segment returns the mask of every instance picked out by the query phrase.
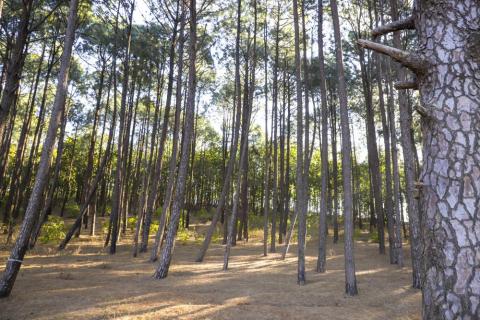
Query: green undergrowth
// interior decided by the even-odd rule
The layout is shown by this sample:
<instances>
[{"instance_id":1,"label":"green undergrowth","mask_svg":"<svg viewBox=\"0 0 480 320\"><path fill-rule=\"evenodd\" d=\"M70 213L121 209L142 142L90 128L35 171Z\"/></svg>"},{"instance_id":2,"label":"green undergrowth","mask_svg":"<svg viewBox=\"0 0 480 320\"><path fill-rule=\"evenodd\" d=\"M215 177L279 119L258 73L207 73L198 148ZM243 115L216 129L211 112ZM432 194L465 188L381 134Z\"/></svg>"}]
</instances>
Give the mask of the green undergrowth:
<instances>
[{"instance_id":1,"label":"green undergrowth","mask_svg":"<svg viewBox=\"0 0 480 320\"><path fill-rule=\"evenodd\" d=\"M46 244L54 241L58 241L64 239L66 232L65 224L63 219L57 216L50 215L47 222L44 223L42 227L41 232L39 239L41 243Z\"/></svg>"}]
</instances>

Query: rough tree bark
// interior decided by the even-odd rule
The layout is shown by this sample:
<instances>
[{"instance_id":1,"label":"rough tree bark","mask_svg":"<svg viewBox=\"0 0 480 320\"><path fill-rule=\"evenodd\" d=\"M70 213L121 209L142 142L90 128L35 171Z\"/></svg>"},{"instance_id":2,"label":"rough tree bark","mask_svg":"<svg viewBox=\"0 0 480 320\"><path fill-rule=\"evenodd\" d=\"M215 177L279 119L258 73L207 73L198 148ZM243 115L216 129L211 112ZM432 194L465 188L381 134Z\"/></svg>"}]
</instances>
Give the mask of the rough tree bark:
<instances>
[{"instance_id":1,"label":"rough tree bark","mask_svg":"<svg viewBox=\"0 0 480 320\"><path fill-rule=\"evenodd\" d=\"M414 14L419 46L417 53L404 52L400 57L388 47L370 43L364 43L366 47L388 55L416 73L421 103L417 110L422 115L423 147L423 166L419 185L421 202L425 208L421 223L423 246L422 270L423 314L423 319L477 319L480 312L480 270L478 266L478 229L480 177L480 154L479 141L480 107L478 71L480 63L480 36L479 31L480 3L473 1L435 1L419 0L415 2ZM423 63L418 65L411 65L412 57Z\"/></svg>"}]
</instances>

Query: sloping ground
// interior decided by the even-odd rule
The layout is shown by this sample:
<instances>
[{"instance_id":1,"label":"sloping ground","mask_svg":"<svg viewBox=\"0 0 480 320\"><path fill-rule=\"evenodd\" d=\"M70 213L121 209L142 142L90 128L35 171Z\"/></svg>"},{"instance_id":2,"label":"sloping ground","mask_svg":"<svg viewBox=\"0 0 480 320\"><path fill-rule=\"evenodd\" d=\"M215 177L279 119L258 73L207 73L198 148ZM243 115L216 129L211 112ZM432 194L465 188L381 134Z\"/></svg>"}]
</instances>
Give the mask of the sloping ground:
<instances>
[{"instance_id":1,"label":"sloping ground","mask_svg":"<svg viewBox=\"0 0 480 320\"><path fill-rule=\"evenodd\" d=\"M233 249L229 272L222 272L223 247L217 244L212 246L204 263L193 262L199 244L177 244L168 278L160 281L151 278L155 266L146 261L148 255L132 259L130 239L122 241L116 256L106 254L99 237L94 240L83 238L75 240L65 253L57 254L53 247L41 246L26 258L11 296L0 300L0 319L216 319L380 319L420 319L421 292L410 288L411 279L409 266L401 269L388 263L388 257L378 255L377 245L364 242L355 242L356 261L359 296L353 297L344 297L343 244L332 245L329 238L328 272L324 274L315 274L316 256L316 241L309 242L307 250L307 285L302 287L296 285L296 246L291 246L291 253L284 262L279 260L279 253L262 257L263 248L259 239L252 239L248 244L240 243ZM0 262L3 268L8 252L3 245L0 252ZM409 260L409 250L405 247L405 260Z\"/></svg>"}]
</instances>

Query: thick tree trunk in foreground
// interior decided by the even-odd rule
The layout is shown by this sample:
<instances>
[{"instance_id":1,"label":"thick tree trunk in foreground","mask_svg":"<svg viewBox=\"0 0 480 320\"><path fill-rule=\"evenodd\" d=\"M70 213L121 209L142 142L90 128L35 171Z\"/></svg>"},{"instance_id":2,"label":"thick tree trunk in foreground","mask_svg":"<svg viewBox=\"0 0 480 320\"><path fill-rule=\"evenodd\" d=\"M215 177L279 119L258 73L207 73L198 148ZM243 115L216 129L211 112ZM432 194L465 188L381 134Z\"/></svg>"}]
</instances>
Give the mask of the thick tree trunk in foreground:
<instances>
[{"instance_id":1,"label":"thick tree trunk in foreground","mask_svg":"<svg viewBox=\"0 0 480 320\"><path fill-rule=\"evenodd\" d=\"M424 162L419 186L421 201L426 210L422 217L421 226L423 245L422 259L423 319L477 319L480 312L480 272L478 268L478 224L480 192L480 153L479 142L480 106L478 70L480 66L480 37L479 33L480 3L472 1L444 1L438 2L418 0L414 9L415 26L418 33L420 49L418 53L408 53L367 41L362 41L364 46L388 55L416 73L422 105L416 107L422 116L423 142L423 156ZM406 176L408 182L412 185L414 177ZM402 125L402 134L409 130ZM396 16L396 5L391 12Z\"/></svg>"},{"instance_id":2,"label":"thick tree trunk in foreground","mask_svg":"<svg viewBox=\"0 0 480 320\"><path fill-rule=\"evenodd\" d=\"M7 297L10 293L12 289L17 275L24 258L35 222L38 218L44 190L48 180L49 169L58 127L61 121L62 112L64 108L68 86L68 76L73 44L75 36L75 26L77 14L78 0L71 0L66 32L64 50L62 55L59 74L58 75L56 93L48 130L42 151L39 166L32 191L21 227L19 235L13 248L10 256L7 261L6 268L0 282L0 297Z\"/></svg>"},{"instance_id":3,"label":"thick tree trunk in foreground","mask_svg":"<svg viewBox=\"0 0 480 320\"><path fill-rule=\"evenodd\" d=\"M423 119L423 160L421 202L426 209L422 217L423 255L423 319L477 319L480 314L479 224L480 220L480 80L477 73L480 68L480 3L476 1L450 1L437 2L427 1L418 1L415 9L416 23L422 54L430 60L431 66L424 75L418 77L421 101L430 116Z\"/></svg>"},{"instance_id":4,"label":"thick tree trunk in foreground","mask_svg":"<svg viewBox=\"0 0 480 320\"><path fill-rule=\"evenodd\" d=\"M340 111L342 134L342 171L344 194L344 235L345 265L346 294L352 296L358 294L355 271L353 240L353 219L352 208L353 204L352 193L352 181L351 152L350 129L349 124L348 105L346 85L343 63L343 56L341 40L340 25L336 0L330 0L333 20L336 54L336 63L338 78L338 88L340 107Z\"/></svg>"}]
</instances>

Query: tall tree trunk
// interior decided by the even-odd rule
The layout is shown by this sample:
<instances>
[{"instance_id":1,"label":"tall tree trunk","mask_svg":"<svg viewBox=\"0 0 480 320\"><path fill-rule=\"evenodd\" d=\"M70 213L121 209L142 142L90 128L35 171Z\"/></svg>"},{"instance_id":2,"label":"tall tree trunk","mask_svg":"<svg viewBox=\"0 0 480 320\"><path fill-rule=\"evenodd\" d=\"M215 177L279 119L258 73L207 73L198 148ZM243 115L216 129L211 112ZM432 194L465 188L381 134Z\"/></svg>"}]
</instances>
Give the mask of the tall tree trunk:
<instances>
[{"instance_id":1,"label":"tall tree trunk","mask_svg":"<svg viewBox=\"0 0 480 320\"><path fill-rule=\"evenodd\" d=\"M332 189L333 211L333 243L335 244L338 242L339 238L338 213L338 193L338 168L337 145L337 114L336 105L333 98L333 89L331 84L330 86L330 116L331 122L330 126L331 130L331 134L332 164L332 183L333 191Z\"/></svg>"},{"instance_id":2,"label":"tall tree trunk","mask_svg":"<svg viewBox=\"0 0 480 320\"><path fill-rule=\"evenodd\" d=\"M48 180L49 168L58 127L61 121L62 111L65 107L65 103L68 86L68 74L69 70L73 44L75 36L75 26L77 14L78 0L70 0L70 9L67 22L67 26L64 49L61 60L60 69L57 80L57 85L55 98L46 139L45 139L39 166L35 180L34 186L26 210L25 215L18 238L7 261L6 268L0 282L0 297L7 297L11 291L25 254L34 224L38 218L41 202L41 198Z\"/></svg>"},{"instance_id":3,"label":"tall tree trunk","mask_svg":"<svg viewBox=\"0 0 480 320\"><path fill-rule=\"evenodd\" d=\"M173 28L172 35L170 39L169 60L169 70L167 88L167 95L162 127L159 142L159 146L156 157L156 162L154 166L154 177L149 186L149 193L147 199L147 204L145 218L142 227L142 236L140 248L140 252L147 252L148 240L150 231L150 227L158 196L158 190L160 186L164 150L170 116L171 102L173 91L174 74L175 64L175 49L176 45L179 9L180 1L177 1L176 15L173 24Z\"/></svg>"},{"instance_id":4,"label":"tall tree trunk","mask_svg":"<svg viewBox=\"0 0 480 320\"><path fill-rule=\"evenodd\" d=\"M179 167L177 181L177 188L172 206L171 218L165 242L165 245L162 251L160 263L154 275L155 278L160 279L167 277L170 264L173 253L173 249L179 223L180 213L184 206L186 181L188 173L188 165L191 148L191 141L193 134L194 117L196 86L196 62L197 40L196 27L197 29L196 10L196 0L190 0L190 9L189 56L189 65L188 88L187 101L185 113L185 120L183 138L182 152Z\"/></svg>"},{"instance_id":5,"label":"tall tree trunk","mask_svg":"<svg viewBox=\"0 0 480 320\"><path fill-rule=\"evenodd\" d=\"M238 8L236 44L235 57L235 96L236 114L235 119L232 124L233 126L233 132L231 149L226 172L219 201L211 223L208 229L202 246L196 258L196 262L202 262L204 258L214 232L221 213L224 211L230 188L234 168L236 160L237 151L238 147L241 115L241 97L240 62L240 34L241 0L238 0ZM193 2L196 0L190 0Z\"/></svg>"},{"instance_id":6,"label":"tall tree trunk","mask_svg":"<svg viewBox=\"0 0 480 320\"><path fill-rule=\"evenodd\" d=\"M365 59L365 52L361 49L359 53L361 69L363 90L365 101L366 112L365 125L367 130L366 135L367 139L368 159L369 168L372 176L372 182L375 214L377 218L377 226L379 242L379 250L380 254L385 254L384 225L384 221L385 219L383 210L382 189L382 182L380 174L380 166L377 147L373 105L372 92L370 81ZM390 247L393 248L392 244Z\"/></svg>"},{"instance_id":7,"label":"tall tree trunk","mask_svg":"<svg viewBox=\"0 0 480 320\"><path fill-rule=\"evenodd\" d=\"M263 196L263 247L264 251L263 255L267 257L268 251L268 228L269 230L268 218L270 210L270 159L271 153L268 135L268 56L267 52L268 48L267 35L267 16L265 16L264 33L264 84L265 106L265 147L264 164L264 168L263 175L264 173L263 190L262 188Z\"/></svg>"},{"instance_id":8,"label":"tall tree trunk","mask_svg":"<svg viewBox=\"0 0 480 320\"><path fill-rule=\"evenodd\" d=\"M351 162L351 148L350 133L346 84L343 63L343 57L338 9L336 0L330 0L331 6L334 31L336 55L336 63L338 79L338 92L340 107L340 113L342 133L342 171L344 199L343 198L344 220L344 238L345 266L346 294L352 296L358 294L355 273L353 231L353 222L352 207L353 201L352 197Z\"/></svg>"},{"instance_id":9,"label":"tall tree trunk","mask_svg":"<svg viewBox=\"0 0 480 320\"><path fill-rule=\"evenodd\" d=\"M327 193L329 176L328 172L329 168L328 159L328 113L327 96L325 74L324 55L323 48L324 44L323 37L323 4L322 0L318 0L318 40L319 62L319 76L320 84L322 128L321 135L321 185L320 204L319 227L319 247L316 271L322 273L326 271L326 260L327 222L327 202L328 198Z\"/></svg>"},{"instance_id":10,"label":"tall tree trunk","mask_svg":"<svg viewBox=\"0 0 480 320\"><path fill-rule=\"evenodd\" d=\"M126 116L126 110L129 75L130 53L131 33L132 29L133 15L135 2L128 2L130 7L129 18L129 22L127 30L127 40L125 54L125 58L123 66L123 77L121 103L120 107L118 144L117 147L117 158L115 178L114 189L112 199L112 208L110 217L111 233L111 242L109 252L111 254L115 254L119 230L119 226L122 210L121 204L124 191L123 185L125 180L125 175L123 163L125 161L127 150L125 150L125 139L128 139L128 135L125 135Z\"/></svg>"},{"instance_id":11,"label":"tall tree trunk","mask_svg":"<svg viewBox=\"0 0 480 320\"><path fill-rule=\"evenodd\" d=\"M272 106L272 130L273 152L273 178L272 201L272 215L271 219L272 223L271 232L271 237L270 252L275 253L276 251L276 234L277 224L278 202L279 199L278 194L278 122L278 77L279 55L279 44L280 22L280 1L277 6L277 13L275 31L275 52L273 70L273 88L272 97L273 101Z\"/></svg>"},{"instance_id":12,"label":"tall tree trunk","mask_svg":"<svg viewBox=\"0 0 480 320\"><path fill-rule=\"evenodd\" d=\"M178 149L180 132L180 121L182 101L182 86L184 42L185 12L186 10L182 4L180 20L180 26L178 56L178 63L176 85L176 98L174 128L172 140L172 151L169 166L169 174L167 180L167 185L164 193L164 197L162 207L162 211L160 217L159 226L155 238L155 243L152 249L150 260L152 262L157 260L158 254L163 237L167 219L167 215L174 192L175 174L176 173Z\"/></svg>"},{"instance_id":13,"label":"tall tree trunk","mask_svg":"<svg viewBox=\"0 0 480 320\"><path fill-rule=\"evenodd\" d=\"M248 143L248 139L250 126L251 112L253 104L255 85L256 59L256 48L257 26L257 4L256 0L253 0L254 14L254 33L251 63L251 82L248 88L245 107L246 108L243 112L242 139L240 158L240 166L237 181L237 188L234 197L233 209L229 227L229 233L227 239L227 243L224 256L224 261L223 270L227 270L228 268L229 257L231 248L234 238L234 234L233 234L236 222L236 214L238 210L240 198L240 194L242 193L242 181L247 180L248 170L247 172ZM238 9L241 10L241 3L239 3ZM237 16L240 20L240 11ZM250 50L247 51L250 55ZM237 30L239 33L240 29Z\"/></svg>"},{"instance_id":14,"label":"tall tree trunk","mask_svg":"<svg viewBox=\"0 0 480 320\"><path fill-rule=\"evenodd\" d=\"M390 131L387 113L385 109L385 103L382 78L387 73L385 72L381 57L375 54L374 57L376 69L376 76L379 99L379 104L382 126L383 136L385 151L385 211L387 219L389 242L389 249L390 263L403 266L403 255L401 239L397 235L400 224L400 220L398 220L392 199L389 195L393 195L394 199L397 194L392 191L392 168L390 138ZM376 28L378 27L379 21L379 16L376 3L374 3L375 21ZM383 22L383 0L380 3L380 18ZM369 0L369 7L371 7L371 3Z\"/></svg>"},{"instance_id":15,"label":"tall tree trunk","mask_svg":"<svg viewBox=\"0 0 480 320\"><path fill-rule=\"evenodd\" d=\"M296 89L297 119L297 130L296 134L297 150L296 181L296 201L295 210L299 220L298 227L298 254L297 283L300 285L304 285L306 280L305 277L305 256L306 234L307 197L305 194L306 189L305 186L305 164L303 139L304 131L304 127L302 95L301 61L300 46L300 37L299 24L298 5L297 0L293 0L294 31L295 35L295 67Z\"/></svg>"},{"instance_id":16,"label":"tall tree trunk","mask_svg":"<svg viewBox=\"0 0 480 320\"><path fill-rule=\"evenodd\" d=\"M406 92L401 89L398 94L400 117L401 138L404 160L404 166L408 214L409 216L409 223L411 243L411 251L413 275L413 288L421 288L421 264L422 250L420 224L420 217L418 203L415 197L415 182L417 178L414 146L412 142L412 134L411 130L412 122L412 117L409 109ZM391 12L392 18L395 22L399 18L398 9L398 0L390 0ZM407 80L405 71L400 64L395 64L395 69L399 82ZM402 47L400 36L400 32L395 32L393 36L394 45L397 49Z\"/></svg>"},{"instance_id":17,"label":"tall tree trunk","mask_svg":"<svg viewBox=\"0 0 480 320\"><path fill-rule=\"evenodd\" d=\"M391 140L391 156L393 180L393 192L394 198L393 209L396 223L395 227L396 237L395 242L396 240L397 257L399 266L403 266L403 251L402 246L401 225L404 226L402 215L401 201L400 176L398 162L397 136L395 120L394 103L393 90L391 81L391 77L387 75L388 100L387 101L387 117Z\"/></svg>"}]
</instances>

